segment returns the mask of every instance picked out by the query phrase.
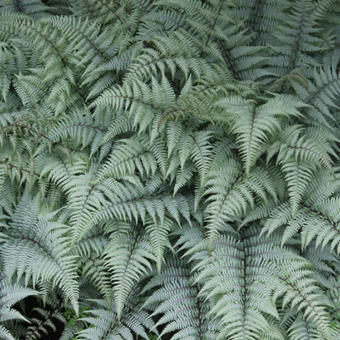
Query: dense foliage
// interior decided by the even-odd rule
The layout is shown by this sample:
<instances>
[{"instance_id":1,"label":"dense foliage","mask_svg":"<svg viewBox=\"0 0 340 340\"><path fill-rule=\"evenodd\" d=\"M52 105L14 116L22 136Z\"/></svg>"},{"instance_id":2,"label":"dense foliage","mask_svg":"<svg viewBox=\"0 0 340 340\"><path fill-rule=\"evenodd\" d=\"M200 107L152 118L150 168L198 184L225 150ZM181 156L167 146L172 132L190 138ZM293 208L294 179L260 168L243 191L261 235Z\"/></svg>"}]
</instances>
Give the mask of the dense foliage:
<instances>
[{"instance_id":1,"label":"dense foliage","mask_svg":"<svg viewBox=\"0 0 340 340\"><path fill-rule=\"evenodd\" d=\"M340 172L339 152L340 124L340 1L334 0L0 0L0 339L120 340L147 339L198 340L281 340L340 339Z\"/></svg>"}]
</instances>

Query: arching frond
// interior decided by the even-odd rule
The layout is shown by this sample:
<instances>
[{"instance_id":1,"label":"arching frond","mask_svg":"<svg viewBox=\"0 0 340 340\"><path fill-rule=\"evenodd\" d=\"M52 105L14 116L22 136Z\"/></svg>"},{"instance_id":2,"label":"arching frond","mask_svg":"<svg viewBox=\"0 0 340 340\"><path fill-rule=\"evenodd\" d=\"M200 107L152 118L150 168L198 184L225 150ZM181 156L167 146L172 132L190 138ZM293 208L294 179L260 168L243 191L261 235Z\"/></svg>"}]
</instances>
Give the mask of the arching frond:
<instances>
[{"instance_id":1,"label":"arching frond","mask_svg":"<svg viewBox=\"0 0 340 340\"><path fill-rule=\"evenodd\" d=\"M265 223L265 231L272 233L279 228L284 231L282 241L283 244L297 233L301 234L301 244L303 248L307 247L314 238L316 242L315 245L325 247L328 243L331 248L339 252L339 213L338 211L339 197L334 194L338 185L338 181L327 172L323 172L313 180L310 180L309 186L306 186L305 191L301 197L301 201L299 210L292 218L291 211L287 203L282 203L273 209ZM328 178L328 188L319 188L319 182L320 178Z\"/></svg>"},{"instance_id":2,"label":"arching frond","mask_svg":"<svg viewBox=\"0 0 340 340\"><path fill-rule=\"evenodd\" d=\"M252 101L244 99L240 97L232 97L223 99L217 103L218 106L223 107L227 114L231 116L230 120L232 125L232 131L236 134L241 156L244 163L246 174L249 174L250 169L255 165L256 161L262 153L263 147L270 136L280 129L280 122L282 125L282 117L296 117L300 116L298 108L305 106L292 97L286 96L278 96L272 99L269 99L267 103L256 107Z\"/></svg>"},{"instance_id":3,"label":"arching frond","mask_svg":"<svg viewBox=\"0 0 340 340\"><path fill-rule=\"evenodd\" d=\"M319 288L310 277L312 271L308 269L308 263L286 249L280 247L278 242L279 238L273 238L269 244L267 240L258 239L258 230L252 228L239 240L229 236L221 236L216 242L211 255L200 261L195 269L200 272L196 280L203 283L201 294L207 297L217 299L211 310L217 319L221 319L223 336L230 336L234 339L255 339L270 326L265 316L269 314L277 318L278 313L273 301L277 300L279 296L283 296L283 306L291 305L292 308L303 309L305 318L314 320L317 325L319 334L331 334L329 319L326 310L326 306Z\"/></svg>"},{"instance_id":4,"label":"arching frond","mask_svg":"<svg viewBox=\"0 0 340 340\"><path fill-rule=\"evenodd\" d=\"M305 191L306 188L312 177L313 172L310 166L292 161L285 163L282 167L282 171L284 172L287 183L288 189L288 194L290 201L291 205L292 217L294 218Z\"/></svg>"},{"instance_id":5,"label":"arching frond","mask_svg":"<svg viewBox=\"0 0 340 340\"><path fill-rule=\"evenodd\" d=\"M269 195L276 196L275 188L273 191L273 185L272 180L267 172L263 169L259 167L250 172L249 176L245 176L243 172L239 161L231 158L227 160L221 155L219 161L214 164L208 174L206 185L205 195L209 195L207 199L208 204L207 209L206 227L209 239L212 241L217 237L218 233L227 230L227 223L240 220L247 210L248 206L253 207L256 197L265 201Z\"/></svg>"},{"instance_id":6,"label":"arching frond","mask_svg":"<svg viewBox=\"0 0 340 340\"><path fill-rule=\"evenodd\" d=\"M282 76L291 72L297 69L305 70L306 68L318 65L317 60L310 56L309 53L320 53L323 49L322 39L317 36L320 29L310 17L314 9L313 1L309 0L299 0L293 2L285 15L285 20L277 28L277 32L275 32L277 40L277 46L272 46L277 55L269 60L278 76Z\"/></svg>"},{"instance_id":7,"label":"arching frond","mask_svg":"<svg viewBox=\"0 0 340 340\"><path fill-rule=\"evenodd\" d=\"M147 313L141 306L139 299L133 298L131 293L125 306L120 321L117 317L116 309L106 302L102 300L93 300L97 307L96 309L92 309L87 312L88 316L81 319L89 326L79 332L76 339L85 340L95 339L102 340L113 338L125 340L133 340L133 334L136 334L143 339L149 339L149 337L145 330L152 329L154 325L153 321L149 318Z\"/></svg>"},{"instance_id":8,"label":"arching frond","mask_svg":"<svg viewBox=\"0 0 340 340\"><path fill-rule=\"evenodd\" d=\"M6 234L1 233L1 244L2 242L1 256L3 260L5 273L10 277L16 276L18 280L24 277L26 285L31 281L34 286L41 282L51 282L52 285L60 287L63 291L66 298L70 299L76 312L78 311L78 297L79 293L76 278L76 260L75 256L70 255L68 249L69 243L64 235L68 230L65 226L60 223L51 221L53 213L41 215L39 209L39 201L38 197L34 199L25 194L12 217L12 221L9 226Z\"/></svg>"},{"instance_id":9,"label":"arching frond","mask_svg":"<svg viewBox=\"0 0 340 340\"><path fill-rule=\"evenodd\" d=\"M200 285L194 284L190 272L190 268L182 261L172 258L164 266L161 272L149 281L144 289L152 291L145 304L152 310L154 315L161 315L156 325L165 325L160 336L170 333L175 332L175 334L171 336L171 340L187 340L195 338L200 339L215 339L218 332L218 323L215 322L207 315L208 307L199 295Z\"/></svg>"},{"instance_id":10,"label":"arching frond","mask_svg":"<svg viewBox=\"0 0 340 340\"><path fill-rule=\"evenodd\" d=\"M326 124L334 124L334 117L332 113L332 108L336 107L337 103L336 99L340 97L340 75L337 66L334 62L332 65L314 69L311 80L308 80L308 86L304 87L297 83L294 83L294 87L298 95L306 104L311 105L305 110L309 118L321 125Z\"/></svg>"},{"instance_id":11,"label":"arching frond","mask_svg":"<svg viewBox=\"0 0 340 340\"><path fill-rule=\"evenodd\" d=\"M114 296L114 300L116 308L117 318L120 319L129 294L130 294L133 286L140 281L151 268L152 267L151 262L157 260L153 253L151 245L146 236L137 230L129 230L112 234L110 242L105 251L105 255L106 265L111 273L111 280L113 284Z\"/></svg>"},{"instance_id":12,"label":"arching frond","mask_svg":"<svg viewBox=\"0 0 340 340\"><path fill-rule=\"evenodd\" d=\"M0 280L0 320L1 324L5 323L11 320L18 319L22 320L28 323L28 320L20 313L15 309L12 308L15 304L26 297L39 294L38 292L29 288L25 288L18 284L10 282L3 272L1 273ZM7 340L14 340L14 338L10 332L2 325L0 327L0 336Z\"/></svg>"}]
</instances>

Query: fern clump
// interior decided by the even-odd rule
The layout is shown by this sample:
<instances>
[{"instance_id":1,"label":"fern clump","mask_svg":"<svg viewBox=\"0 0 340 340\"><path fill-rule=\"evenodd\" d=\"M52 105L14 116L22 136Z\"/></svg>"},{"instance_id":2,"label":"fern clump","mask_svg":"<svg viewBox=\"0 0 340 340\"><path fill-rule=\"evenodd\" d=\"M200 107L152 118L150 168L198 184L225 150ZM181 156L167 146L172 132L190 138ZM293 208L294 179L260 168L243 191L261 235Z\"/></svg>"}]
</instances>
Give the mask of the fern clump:
<instances>
[{"instance_id":1,"label":"fern clump","mask_svg":"<svg viewBox=\"0 0 340 340\"><path fill-rule=\"evenodd\" d=\"M17 0L0 1L0 338L7 339L114 340L152 339L193 340L300 340L304 339L335 340L340 338L340 161L340 80L339 61L340 4L334 0L239 0Z\"/></svg>"}]
</instances>

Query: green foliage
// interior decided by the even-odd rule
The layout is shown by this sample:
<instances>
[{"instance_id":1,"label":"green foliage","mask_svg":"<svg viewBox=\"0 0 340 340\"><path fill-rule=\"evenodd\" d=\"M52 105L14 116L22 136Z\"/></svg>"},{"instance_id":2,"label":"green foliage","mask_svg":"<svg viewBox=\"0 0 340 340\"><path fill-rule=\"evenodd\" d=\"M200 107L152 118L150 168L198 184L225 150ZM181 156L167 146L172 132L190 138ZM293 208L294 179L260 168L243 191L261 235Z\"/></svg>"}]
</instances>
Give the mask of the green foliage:
<instances>
[{"instance_id":1,"label":"green foliage","mask_svg":"<svg viewBox=\"0 0 340 340\"><path fill-rule=\"evenodd\" d=\"M2 244L1 256L4 263L4 271L9 278L16 276L17 282L23 277L26 284L31 281L33 286L40 284L46 283L50 284L52 288L56 286L60 287L64 292L66 297L70 300L76 312L78 312L78 299L79 295L77 281L76 266L76 256L69 254L69 245L68 238L64 236L67 232L68 226L57 221L52 222L51 219L55 213L39 211L39 196L32 200L25 192L17 207L17 209L11 217L11 222L6 232L0 234L0 241Z\"/></svg>"},{"instance_id":2,"label":"green foliage","mask_svg":"<svg viewBox=\"0 0 340 340\"><path fill-rule=\"evenodd\" d=\"M0 319L1 323L5 323L11 320L18 319L28 322L28 320L20 313L16 310L12 308L17 302L31 295L37 295L38 292L29 288L25 288L15 283L11 284L7 277L2 271L0 278ZM8 330L2 325L0 327L0 335L2 339L13 340L14 338Z\"/></svg>"},{"instance_id":3,"label":"green foliage","mask_svg":"<svg viewBox=\"0 0 340 340\"><path fill-rule=\"evenodd\" d=\"M295 340L310 339L335 340L340 338L340 161L340 84L339 67L340 5L336 0L238 0L7 0L0 3L0 339L45 339L52 334L62 340L164 339L181 340ZM29 312L31 295L37 303Z\"/></svg>"}]
</instances>

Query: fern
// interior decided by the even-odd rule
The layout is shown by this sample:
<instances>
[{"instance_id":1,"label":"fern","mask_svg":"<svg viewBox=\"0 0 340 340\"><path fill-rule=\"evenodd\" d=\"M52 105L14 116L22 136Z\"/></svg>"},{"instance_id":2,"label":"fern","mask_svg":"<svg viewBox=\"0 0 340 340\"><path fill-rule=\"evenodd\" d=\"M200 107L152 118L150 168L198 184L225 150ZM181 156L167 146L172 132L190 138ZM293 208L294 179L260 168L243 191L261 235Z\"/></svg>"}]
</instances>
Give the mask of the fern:
<instances>
[{"instance_id":1,"label":"fern","mask_svg":"<svg viewBox=\"0 0 340 340\"><path fill-rule=\"evenodd\" d=\"M278 228L286 225L282 241L284 242L298 232L301 233L301 237L302 247L306 247L316 237L316 246L329 244L334 249L336 248L338 253L339 242L338 219L337 207L338 201L338 196L331 197L334 193L336 189L338 181L331 177L329 174L322 173L311 182L309 188L306 188L305 193L301 196L302 202L300 205L300 210L295 216L291 216L291 212L286 203L282 203L274 209L265 223L265 230L271 233ZM329 183L327 188L322 188L318 187L319 183L319 178L328 178Z\"/></svg>"},{"instance_id":2,"label":"fern","mask_svg":"<svg viewBox=\"0 0 340 340\"><path fill-rule=\"evenodd\" d=\"M82 319L89 327L79 332L77 338L82 340L95 338L104 340L104 339L117 337L126 340L133 340L133 334L136 334L144 339L148 339L148 336L144 328L150 329L153 328L154 324L148 317L146 311L141 308L140 301L132 301L131 294L125 307L123 317L120 322L117 318L117 314L115 309L110 307L105 301L99 300L93 300L98 308L88 311L89 316Z\"/></svg>"},{"instance_id":3,"label":"fern","mask_svg":"<svg viewBox=\"0 0 340 340\"><path fill-rule=\"evenodd\" d=\"M198 295L200 288L198 285L193 284L188 266L177 259L170 259L165 268L146 285L145 290L151 290L153 291L146 301L146 305L150 306L156 315L161 314L160 318L157 325L165 325L161 335L177 331L171 338L172 340L179 339L189 339L193 338L202 339L214 339L218 330L217 325L211 318L207 317L207 307L203 301Z\"/></svg>"},{"instance_id":4,"label":"fern","mask_svg":"<svg viewBox=\"0 0 340 340\"><path fill-rule=\"evenodd\" d=\"M237 135L237 141L240 146L240 152L245 168L246 174L249 174L251 167L255 164L257 159L260 155L264 144L271 135L275 133L280 126L280 117L299 116L298 108L304 105L293 101L292 98L279 96L268 101L267 103L257 107L250 101L246 101L241 98L229 98L223 100L217 104L225 108L227 113L233 115L232 119L232 132Z\"/></svg>"},{"instance_id":5,"label":"fern","mask_svg":"<svg viewBox=\"0 0 340 340\"><path fill-rule=\"evenodd\" d=\"M78 311L78 290L76 278L76 264L75 257L68 254L67 247L67 242L65 245L65 226L61 223L50 221L53 215L51 213L44 216L39 216L39 202L38 197L33 200L27 193L18 205L18 209L13 215L12 222L7 233L1 235L2 247L1 255L4 263L4 269L9 277L13 277L15 273L18 280L24 276L27 285L30 279L35 287L38 283L48 282L63 289L66 297L71 301L75 310Z\"/></svg>"},{"instance_id":6,"label":"fern","mask_svg":"<svg viewBox=\"0 0 340 340\"><path fill-rule=\"evenodd\" d=\"M255 339L269 326L264 313L277 317L277 313L271 298L273 292L274 301L283 294L283 305L291 303L292 307L305 308L305 317L314 318L320 332L330 332L330 328L323 304L321 293L318 288L308 276L312 271L304 269L305 265L291 254L275 245L274 238L270 244L267 240L257 240L256 229L250 229L248 234L244 235L239 242L231 237L220 237L216 244L211 256L201 260L197 267L199 271L198 281L204 282L202 292L205 296L216 299L216 303L211 312L218 318L221 318L223 335L231 336L236 339L248 338ZM307 290L313 291L313 298L309 299L306 295Z\"/></svg>"},{"instance_id":7,"label":"fern","mask_svg":"<svg viewBox=\"0 0 340 340\"><path fill-rule=\"evenodd\" d=\"M340 229L339 150L340 124L339 31L340 6L336 0L241 0L237 1L209 0L13 0L0 2L0 308L0 337L7 339L153 339L300 340L304 339L337 340L340 333L339 273Z\"/></svg>"},{"instance_id":8,"label":"fern","mask_svg":"<svg viewBox=\"0 0 340 340\"><path fill-rule=\"evenodd\" d=\"M207 188L204 195L209 195L207 210L208 215L207 222L208 235L210 240L214 240L219 231L226 230L227 222L232 222L240 220L246 213L248 206L254 207L255 196L266 201L269 193L275 198L276 194L272 189L271 179L264 169L258 168L253 171L248 177L243 174L239 160L230 158L227 162L223 156L219 161L214 164L216 168L212 168L207 181Z\"/></svg>"},{"instance_id":9,"label":"fern","mask_svg":"<svg viewBox=\"0 0 340 340\"><path fill-rule=\"evenodd\" d=\"M16 310L12 308L17 302L29 296L38 294L38 292L29 288L24 288L18 284L11 284L7 277L2 272L0 279L0 323L6 323L14 319L20 319L26 322L29 322L26 318ZM0 327L0 336L5 339L12 340L15 339L8 330L2 325Z\"/></svg>"},{"instance_id":10,"label":"fern","mask_svg":"<svg viewBox=\"0 0 340 340\"><path fill-rule=\"evenodd\" d=\"M111 272L111 279L114 286L114 297L118 319L120 319L127 298L134 284L140 280L147 271L151 269L151 262L154 258L150 244L147 240L144 235L139 235L138 230L134 232L134 237L128 237L129 234L125 232L118 232L113 235L110 243L105 251L106 264Z\"/></svg>"}]
</instances>

